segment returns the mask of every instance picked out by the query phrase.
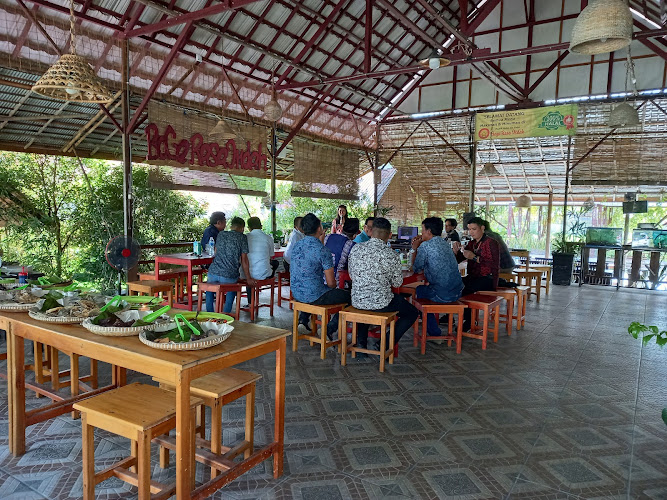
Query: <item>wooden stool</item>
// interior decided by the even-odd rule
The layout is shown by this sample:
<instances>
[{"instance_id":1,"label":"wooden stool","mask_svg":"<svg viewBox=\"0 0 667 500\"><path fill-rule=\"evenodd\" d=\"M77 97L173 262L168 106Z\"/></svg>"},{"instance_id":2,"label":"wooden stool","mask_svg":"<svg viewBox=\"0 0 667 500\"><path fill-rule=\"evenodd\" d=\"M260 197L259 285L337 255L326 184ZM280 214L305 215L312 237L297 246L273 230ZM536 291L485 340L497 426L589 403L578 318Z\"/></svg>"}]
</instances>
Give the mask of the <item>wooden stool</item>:
<instances>
[{"instance_id":1,"label":"wooden stool","mask_svg":"<svg viewBox=\"0 0 667 500\"><path fill-rule=\"evenodd\" d=\"M418 327L419 319L416 320L414 325L413 346L417 347L418 343L421 342L421 355L425 354L426 344L426 340L446 340L450 347L452 340L456 341L456 352L460 354L461 350L463 330L463 315L466 305L460 302L446 303L437 303L423 298L421 299L414 299L412 303L422 314L422 327L420 336ZM448 335L434 336L427 335L427 314L436 314L436 321L439 314L449 314ZM453 322L453 314L458 315L457 336L452 336Z\"/></svg>"},{"instance_id":2,"label":"wooden stool","mask_svg":"<svg viewBox=\"0 0 667 500\"><path fill-rule=\"evenodd\" d=\"M285 286L290 287L290 273L286 271L278 272L277 279L277 288L278 286L277 301L278 307L282 307L281 306L283 300L289 301L289 307L291 310L293 306L291 302L292 298L291 288L290 290L289 297L282 297L282 287Z\"/></svg>"},{"instance_id":3,"label":"wooden stool","mask_svg":"<svg viewBox=\"0 0 667 500\"><path fill-rule=\"evenodd\" d=\"M142 295L140 294L156 296L160 293L167 294L167 301L169 306L173 306L173 300L174 284L168 281L150 280L146 280L142 281L133 281L127 282L128 295Z\"/></svg>"},{"instance_id":4,"label":"wooden stool","mask_svg":"<svg viewBox=\"0 0 667 500\"><path fill-rule=\"evenodd\" d=\"M506 324L506 329L508 336L511 336L512 324L514 317L514 305L516 294L514 288L507 287L499 287L494 291L480 291L476 293L487 295L501 297L505 299L507 305L506 310L506 314L502 317L500 321Z\"/></svg>"},{"instance_id":5,"label":"wooden stool","mask_svg":"<svg viewBox=\"0 0 667 500\"><path fill-rule=\"evenodd\" d=\"M198 285L197 290L197 294L198 310L202 311L204 302L203 297L203 292L212 292L216 294L215 308L215 312L219 313L223 313L224 305L227 291L236 293L236 305L235 312L226 313L239 320L241 306L242 286L240 283L230 284L224 284L203 282Z\"/></svg>"},{"instance_id":6,"label":"wooden stool","mask_svg":"<svg viewBox=\"0 0 667 500\"><path fill-rule=\"evenodd\" d=\"M396 288L392 288L392 292L395 293L405 295L410 295L405 299L409 301L407 302L413 303L416 298L416 288L419 286L425 285L425 281L419 281L400 286Z\"/></svg>"},{"instance_id":7,"label":"wooden stool","mask_svg":"<svg viewBox=\"0 0 667 500\"><path fill-rule=\"evenodd\" d=\"M518 284L532 287L528 295L533 294L537 296L537 302L540 303L541 294L542 271L537 271L532 270L528 271L515 271L515 274L518 278ZM535 285L533 285L533 280L535 280Z\"/></svg>"},{"instance_id":8,"label":"wooden stool","mask_svg":"<svg viewBox=\"0 0 667 500\"><path fill-rule=\"evenodd\" d=\"M489 319L494 318L494 326L491 330L494 335L494 342L497 342L499 326L499 308L504 299L501 297L496 297L488 295L483 295L479 293L474 293L461 298L460 301L466 304L472 310L471 327L470 332L463 332L463 336L482 340L482 350L486 349L488 331L489 329ZM482 327L481 334L475 328L477 321L478 310L484 313L483 323Z\"/></svg>"},{"instance_id":9,"label":"wooden stool","mask_svg":"<svg viewBox=\"0 0 667 500\"><path fill-rule=\"evenodd\" d=\"M517 332L525 325L526 313L526 306L528 298L528 294L531 288L527 286L519 286L514 289L517 296L517 315L513 318L517 320Z\"/></svg>"},{"instance_id":10,"label":"wooden stool","mask_svg":"<svg viewBox=\"0 0 667 500\"><path fill-rule=\"evenodd\" d=\"M552 271L552 267L548 265L535 265L531 267L531 270L540 271L544 274L546 274L546 283L543 287L547 295L549 295L550 289L551 277Z\"/></svg>"},{"instance_id":11,"label":"wooden stool","mask_svg":"<svg viewBox=\"0 0 667 500\"><path fill-rule=\"evenodd\" d=\"M138 487L138 500L149 500L152 492L160 493L160 498L166 498L175 491L175 485L168 486L150 480L151 440L175 427L176 398L173 393L153 386L134 383L84 400L74 404L74 408L81 412L83 448L83 499L93 500L95 496L95 485L113 476ZM94 454L94 431L96 427L131 440L131 456L120 461L99 473L95 473ZM196 408L202 401L191 396L190 401L192 422L194 421ZM191 457L191 470L194 477L195 467ZM192 438L194 443L195 426L191 426ZM131 470L136 467L137 473Z\"/></svg>"},{"instance_id":12,"label":"wooden stool","mask_svg":"<svg viewBox=\"0 0 667 500\"><path fill-rule=\"evenodd\" d=\"M293 350L295 353L298 349L298 341L301 339L309 339L311 347L315 342L321 345L321 359L326 359L326 349L331 346L341 344L341 336L336 340L328 340L327 333L327 326L332 315L337 313L344 308L347 304L319 305L312 305L292 300L293 310ZM311 332L308 334L298 334L299 314L302 311L311 315ZM320 336L317 335L317 325L320 324ZM321 316L321 321L317 321L317 316Z\"/></svg>"},{"instance_id":13,"label":"wooden stool","mask_svg":"<svg viewBox=\"0 0 667 500\"><path fill-rule=\"evenodd\" d=\"M205 406L211 408L211 439L209 443L204 441L203 446L219 457L230 461L243 452L245 458L249 458L253 450L254 436L255 386L261 375L233 368L229 368L192 380L190 387L192 395L203 400L204 405L200 409L199 423L197 430L201 440L205 440L206 419L205 414ZM244 396L246 397L245 440L231 448L222 446L222 407ZM156 439L160 446L160 466L165 469L169 464L169 458L168 449L175 449L175 439L161 437ZM175 392L175 387L154 377L153 380L160 383L160 388ZM205 456L195 454L195 458L204 463L208 463ZM218 476L218 469L211 466L211 478Z\"/></svg>"},{"instance_id":14,"label":"wooden stool","mask_svg":"<svg viewBox=\"0 0 667 500\"><path fill-rule=\"evenodd\" d=\"M253 323L257 314L258 315L260 307L270 307L270 316L273 317L274 313L274 298L276 283L274 276L263 280L256 280L256 284L250 287L250 297L248 297L249 307L241 307L241 310L248 311L250 312L250 319ZM270 290L270 299L269 304L260 304L259 300L260 292L263 290ZM240 282L244 286L248 286L246 280L241 280Z\"/></svg>"},{"instance_id":15,"label":"wooden stool","mask_svg":"<svg viewBox=\"0 0 667 500\"><path fill-rule=\"evenodd\" d=\"M341 365L345 366L346 362L347 352L351 352L354 359L357 352L361 352L380 356L380 372L384 372L386 358L388 357L390 364L393 364L394 354L395 325L397 317L397 312L380 312L360 310L350 306L339 312L339 337L342 341ZM380 326L380 345L379 351L362 348L356 346L357 338L357 323ZM347 323L352 322L352 338L353 346L347 347ZM387 350L386 334L387 324L390 328L389 343L392 347Z\"/></svg>"},{"instance_id":16,"label":"wooden stool","mask_svg":"<svg viewBox=\"0 0 667 500\"><path fill-rule=\"evenodd\" d=\"M177 301L181 299L183 295L182 291L184 286L183 281L183 276L187 277L187 267L176 267L178 268L160 269L159 274L159 281L170 281L174 283L176 294L176 299ZM152 272L138 273L138 277L140 281L149 281L157 279L153 270Z\"/></svg>"}]
</instances>

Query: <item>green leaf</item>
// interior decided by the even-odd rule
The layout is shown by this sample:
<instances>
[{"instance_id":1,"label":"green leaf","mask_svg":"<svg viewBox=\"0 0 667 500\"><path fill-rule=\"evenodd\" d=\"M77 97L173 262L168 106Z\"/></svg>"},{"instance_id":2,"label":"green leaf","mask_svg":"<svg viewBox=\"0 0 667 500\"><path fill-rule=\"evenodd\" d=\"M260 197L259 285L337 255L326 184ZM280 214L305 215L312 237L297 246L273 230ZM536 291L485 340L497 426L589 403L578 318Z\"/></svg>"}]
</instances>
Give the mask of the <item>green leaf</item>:
<instances>
[{"instance_id":1,"label":"green leaf","mask_svg":"<svg viewBox=\"0 0 667 500\"><path fill-rule=\"evenodd\" d=\"M667 344L667 336L663 336L665 337L657 337L656 340L656 344L661 347Z\"/></svg>"},{"instance_id":2,"label":"green leaf","mask_svg":"<svg viewBox=\"0 0 667 500\"><path fill-rule=\"evenodd\" d=\"M642 339L643 344L644 346L647 345L652 338L655 337L655 334L648 334L650 335L645 335Z\"/></svg>"},{"instance_id":3,"label":"green leaf","mask_svg":"<svg viewBox=\"0 0 667 500\"><path fill-rule=\"evenodd\" d=\"M655 334L658 334L659 332L659 330L657 326L653 325L648 327L651 332Z\"/></svg>"}]
</instances>

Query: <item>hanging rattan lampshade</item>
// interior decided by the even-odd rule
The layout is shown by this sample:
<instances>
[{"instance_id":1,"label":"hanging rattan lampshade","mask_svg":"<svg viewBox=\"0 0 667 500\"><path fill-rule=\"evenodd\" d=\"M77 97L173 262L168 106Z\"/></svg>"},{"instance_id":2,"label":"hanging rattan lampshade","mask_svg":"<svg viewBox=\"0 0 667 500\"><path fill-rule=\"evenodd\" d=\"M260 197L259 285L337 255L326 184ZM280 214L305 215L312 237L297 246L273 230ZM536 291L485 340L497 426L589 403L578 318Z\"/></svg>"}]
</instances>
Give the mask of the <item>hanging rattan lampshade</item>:
<instances>
[{"instance_id":1,"label":"hanging rattan lampshade","mask_svg":"<svg viewBox=\"0 0 667 500\"><path fill-rule=\"evenodd\" d=\"M515 204L516 208L530 208L532 204L532 200L530 196L524 195L520 195L517 199Z\"/></svg>"},{"instance_id":2,"label":"hanging rattan lampshade","mask_svg":"<svg viewBox=\"0 0 667 500\"><path fill-rule=\"evenodd\" d=\"M272 90L272 96L269 102L265 105L264 110L264 114L265 118L272 122L276 122L281 118L283 110L278 101L276 96L275 87Z\"/></svg>"},{"instance_id":3,"label":"hanging rattan lampshade","mask_svg":"<svg viewBox=\"0 0 667 500\"><path fill-rule=\"evenodd\" d=\"M237 139L237 134L226 121L222 117L216 124L213 129L209 132L208 136L213 139L226 141L232 139Z\"/></svg>"},{"instance_id":4,"label":"hanging rattan lampshade","mask_svg":"<svg viewBox=\"0 0 667 500\"><path fill-rule=\"evenodd\" d=\"M613 52L630 44L633 32L633 21L631 12L625 0L592 0L584 10L578 16L572 31L570 46L570 51L582 54L592 55Z\"/></svg>"},{"instance_id":5,"label":"hanging rattan lampshade","mask_svg":"<svg viewBox=\"0 0 667 500\"><path fill-rule=\"evenodd\" d=\"M485 163L482 169L480 170L479 175L488 176L497 176L501 175L499 171L496 168L493 163Z\"/></svg>"},{"instance_id":6,"label":"hanging rattan lampshade","mask_svg":"<svg viewBox=\"0 0 667 500\"><path fill-rule=\"evenodd\" d=\"M640 122L638 112L634 106L627 102L622 102L611 111L608 123L608 127L616 128L629 127L639 125Z\"/></svg>"},{"instance_id":7,"label":"hanging rattan lampshade","mask_svg":"<svg viewBox=\"0 0 667 500\"><path fill-rule=\"evenodd\" d=\"M75 39L75 21L73 0L70 0L70 45L71 53L62 55L55 64L51 66L33 86L32 90L44 96L66 101L97 103L109 103L112 99L112 94L104 85L101 79L97 77L92 68L85 59L76 54Z\"/></svg>"},{"instance_id":8,"label":"hanging rattan lampshade","mask_svg":"<svg viewBox=\"0 0 667 500\"><path fill-rule=\"evenodd\" d=\"M591 196L584 202L583 207L587 209L591 209L594 208L595 204L595 202L594 197Z\"/></svg>"}]
</instances>

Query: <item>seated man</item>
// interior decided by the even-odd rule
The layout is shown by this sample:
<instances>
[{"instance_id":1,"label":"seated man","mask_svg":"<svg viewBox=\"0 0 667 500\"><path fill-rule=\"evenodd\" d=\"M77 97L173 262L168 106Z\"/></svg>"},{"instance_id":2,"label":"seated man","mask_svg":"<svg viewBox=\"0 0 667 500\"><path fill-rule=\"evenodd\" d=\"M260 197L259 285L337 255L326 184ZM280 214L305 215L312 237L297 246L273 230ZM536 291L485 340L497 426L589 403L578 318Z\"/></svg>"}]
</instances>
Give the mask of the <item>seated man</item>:
<instances>
[{"instance_id":1,"label":"seated man","mask_svg":"<svg viewBox=\"0 0 667 500\"><path fill-rule=\"evenodd\" d=\"M249 232L246 236L248 241L248 254L250 274L253 279L258 280L266 279L274 275L279 264L277 260L271 258L275 253L274 242L273 237L262 231L262 225L261 220L257 217L250 217L248 220L248 226Z\"/></svg>"},{"instance_id":2,"label":"seated man","mask_svg":"<svg viewBox=\"0 0 667 500\"><path fill-rule=\"evenodd\" d=\"M423 220L421 236L415 237L412 242L412 247L416 251L413 255L413 271L418 272L424 271L425 277L429 284L419 286L415 289L417 298L423 298L440 303L454 302L460 298L463 285L458 267L457 261L449 243L441 237L443 229L443 220L438 217L429 217ZM427 316L427 334L433 336L441 336L441 331L432 313Z\"/></svg>"},{"instance_id":3,"label":"seated man","mask_svg":"<svg viewBox=\"0 0 667 500\"><path fill-rule=\"evenodd\" d=\"M365 242L369 240L372 234L374 217L368 217L365 222L364 226L363 231L358 234L354 240L355 243L361 243Z\"/></svg>"},{"instance_id":4,"label":"seated man","mask_svg":"<svg viewBox=\"0 0 667 500\"><path fill-rule=\"evenodd\" d=\"M217 240L218 233L223 230L226 224L226 217L224 212L217 211L212 213L209 219L209 225L204 231L201 241L202 250L206 253L207 251L207 246L210 242L210 238L213 238L214 244ZM208 268L208 266L204 264L203 268Z\"/></svg>"},{"instance_id":5,"label":"seated man","mask_svg":"<svg viewBox=\"0 0 667 500\"><path fill-rule=\"evenodd\" d=\"M293 297L296 301L315 305L350 304L350 292L336 288L332 253L321 242L324 232L321 222L314 214L309 213L301 220L301 226L305 237L295 244L291 257L290 284ZM327 327L327 335L331 339L338 326L338 314L334 314ZM310 314L301 312L299 323L305 326L310 331Z\"/></svg>"},{"instance_id":6,"label":"seated man","mask_svg":"<svg viewBox=\"0 0 667 500\"><path fill-rule=\"evenodd\" d=\"M294 229L291 234L285 251L283 257L285 270L290 273L290 269L291 255L295 244L299 241L304 238L304 234L302 233L301 228L302 217L295 217L293 223Z\"/></svg>"},{"instance_id":7,"label":"seated man","mask_svg":"<svg viewBox=\"0 0 667 500\"><path fill-rule=\"evenodd\" d=\"M346 271L348 267L348 259L349 253L356 242L352 240L359 230L359 220L356 218L350 218L345 221L342 234L330 234L325 237L324 241L324 245L331 251L334 256L335 279L338 282L340 270Z\"/></svg>"},{"instance_id":8,"label":"seated man","mask_svg":"<svg viewBox=\"0 0 667 500\"><path fill-rule=\"evenodd\" d=\"M444 228L446 232L445 239L450 242L454 242L455 241L460 242L460 235L456 229L457 223L456 219L452 218L446 218Z\"/></svg>"},{"instance_id":9,"label":"seated man","mask_svg":"<svg viewBox=\"0 0 667 500\"><path fill-rule=\"evenodd\" d=\"M245 222L240 217L234 217L231 221L231 231L220 231L217 238L214 259L209 269L207 283L233 284L238 282L240 275L238 266L241 266L245 276L250 276L248 254L248 240L244 232ZM225 313L231 312L236 294L235 292L227 292L224 308ZM206 292L206 310L210 312L214 311L215 292ZM248 278L247 282L252 287L255 283L254 278Z\"/></svg>"},{"instance_id":10,"label":"seated man","mask_svg":"<svg viewBox=\"0 0 667 500\"><path fill-rule=\"evenodd\" d=\"M509 249L500 234L491 230L488 221L485 221L485 234L489 236L498 243L500 251L499 260L500 258L500 266L499 273L511 273L516 266L516 264L511 254Z\"/></svg>"},{"instance_id":11,"label":"seated man","mask_svg":"<svg viewBox=\"0 0 667 500\"><path fill-rule=\"evenodd\" d=\"M467 274L463 279L464 288L462 292L462 297L482 290L495 290L497 285L499 269L499 244L485 233L486 221L479 217L473 217L468 223L468 230L472 240L463 248L455 248L457 261L462 262L467 260ZM465 308L464 315L463 331L469 331L471 326L471 308Z\"/></svg>"},{"instance_id":12,"label":"seated man","mask_svg":"<svg viewBox=\"0 0 667 500\"><path fill-rule=\"evenodd\" d=\"M395 326L395 342L397 343L403 335L414 323L418 316L418 310L408 302L401 295L392 293L392 287L401 287L403 280L400 258L387 244L391 234L391 225L387 219L379 217L373 221L373 230L371 239L366 243L354 246L350 253L348 267L352 282L352 304L355 308L380 312L397 312L398 319ZM367 347L368 325L359 324L357 336L358 346L363 348Z\"/></svg>"}]
</instances>

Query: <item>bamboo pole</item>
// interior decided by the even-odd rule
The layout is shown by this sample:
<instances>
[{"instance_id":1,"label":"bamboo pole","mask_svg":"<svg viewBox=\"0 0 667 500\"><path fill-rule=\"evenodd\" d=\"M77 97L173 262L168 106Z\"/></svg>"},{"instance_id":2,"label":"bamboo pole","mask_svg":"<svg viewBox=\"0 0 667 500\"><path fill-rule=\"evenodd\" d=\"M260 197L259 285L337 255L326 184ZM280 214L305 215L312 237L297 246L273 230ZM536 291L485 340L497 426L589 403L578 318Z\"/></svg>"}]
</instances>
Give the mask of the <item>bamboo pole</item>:
<instances>
[{"instance_id":1,"label":"bamboo pole","mask_svg":"<svg viewBox=\"0 0 667 500\"><path fill-rule=\"evenodd\" d=\"M550 253L550 248L552 216L553 206L553 192L550 192L549 194L547 212L546 231L545 233L546 237L545 252L545 257L549 258L548 257Z\"/></svg>"}]
</instances>

